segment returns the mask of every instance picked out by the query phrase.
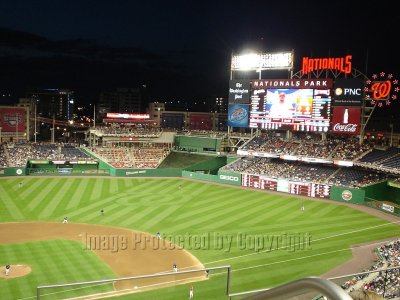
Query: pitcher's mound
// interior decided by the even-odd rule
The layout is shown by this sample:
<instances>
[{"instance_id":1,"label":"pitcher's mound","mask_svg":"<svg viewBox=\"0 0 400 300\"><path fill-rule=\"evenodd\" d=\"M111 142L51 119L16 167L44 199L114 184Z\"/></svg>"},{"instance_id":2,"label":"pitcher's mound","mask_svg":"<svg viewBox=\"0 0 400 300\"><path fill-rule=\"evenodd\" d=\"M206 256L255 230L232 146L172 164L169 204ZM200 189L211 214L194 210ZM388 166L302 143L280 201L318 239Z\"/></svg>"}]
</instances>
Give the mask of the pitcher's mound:
<instances>
[{"instance_id":1,"label":"pitcher's mound","mask_svg":"<svg viewBox=\"0 0 400 300\"><path fill-rule=\"evenodd\" d=\"M31 272L31 268L29 266L25 265L10 265L10 271L8 275L6 277L6 270L5 266L0 266L0 278L7 278L5 279L11 278L15 278L24 276L30 273Z\"/></svg>"}]
</instances>

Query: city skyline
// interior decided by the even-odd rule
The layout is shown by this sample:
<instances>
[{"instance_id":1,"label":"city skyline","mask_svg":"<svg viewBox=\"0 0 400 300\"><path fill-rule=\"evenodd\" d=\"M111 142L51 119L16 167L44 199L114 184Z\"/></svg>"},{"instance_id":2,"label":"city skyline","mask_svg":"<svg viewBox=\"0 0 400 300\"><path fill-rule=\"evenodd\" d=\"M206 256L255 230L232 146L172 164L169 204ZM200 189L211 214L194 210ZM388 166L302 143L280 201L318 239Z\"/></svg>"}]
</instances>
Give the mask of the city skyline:
<instances>
[{"instance_id":1,"label":"city skyline","mask_svg":"<svg viewBox=\"0 0 400 300\"><path fill-rule=\"evenodd\" d=\"M261 1L240 2L232 1L204 1L200 4L187 3L183 1L141 3L136 1L123 1L113 4L103 1L86 1L82 3L75 1L43 1L39 4L33 1L6 2L0 14L0 89L4 92L11 91L21 97L28 88L66 88L76 91L77 103L97 103L100 92L121 87L146 87L151 101L184 101L193 102L212 97L224 97L228 95L231 55L246 49L267 52L282 50L294 50L295 60L295 72L299 70L302 56L316 57L339 56L352 53L354 67L367 75L377 72L391 72L398 76L399 59L392 44L396 34L395 12L389 9L384 11L375 10L359 1L352 2L338 1L333 6L315 1L304 3L288 1L286 5Z\"/></svg>"}]
</instances>

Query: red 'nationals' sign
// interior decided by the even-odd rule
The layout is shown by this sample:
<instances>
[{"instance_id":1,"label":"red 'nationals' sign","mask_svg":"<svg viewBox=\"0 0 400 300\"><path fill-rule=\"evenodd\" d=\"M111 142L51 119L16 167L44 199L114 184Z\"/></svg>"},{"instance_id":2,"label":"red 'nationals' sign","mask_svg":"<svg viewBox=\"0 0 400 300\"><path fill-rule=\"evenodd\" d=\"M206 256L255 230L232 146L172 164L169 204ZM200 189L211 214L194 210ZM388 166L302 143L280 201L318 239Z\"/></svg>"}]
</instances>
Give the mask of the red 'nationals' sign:
<instances>
[{"instance_id":1,"label":"red 'nationals' sign","mask_svg":"<svg viewBox=\"0 0 400 300\"><path fill-rule=\"evenodd\" d=\"M332 121L331 132L335 133L346 134L355 134L355 135L360 133L360 123L361 109L353 107L333 107L333 114Z\"/></svg>"}]
</instances>

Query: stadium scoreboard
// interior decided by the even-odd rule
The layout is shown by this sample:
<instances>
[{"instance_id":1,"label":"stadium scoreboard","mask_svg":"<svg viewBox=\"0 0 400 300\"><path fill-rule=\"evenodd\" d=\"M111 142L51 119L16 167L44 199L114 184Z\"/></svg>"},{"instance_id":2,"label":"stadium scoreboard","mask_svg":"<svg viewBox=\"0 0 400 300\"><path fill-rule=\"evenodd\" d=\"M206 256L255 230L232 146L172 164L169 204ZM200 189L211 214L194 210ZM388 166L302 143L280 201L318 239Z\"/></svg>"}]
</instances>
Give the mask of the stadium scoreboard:
<instances>
[{"instance_id":1,"label":"stadium scoreboard","mask_svg":"<svg viewBox=\"0 0 400 300\"><path fill-rule=\"evenodd\" d=\"M291 193L289 194L299 195L317 198L330 198L330 185L308 182L296 182L288 181L284 179L279 179L271 178L266 176L249 174L244 174L242 177L242 186L255 188L265 190L277 191Z\"/></svg>"}]
</instances>

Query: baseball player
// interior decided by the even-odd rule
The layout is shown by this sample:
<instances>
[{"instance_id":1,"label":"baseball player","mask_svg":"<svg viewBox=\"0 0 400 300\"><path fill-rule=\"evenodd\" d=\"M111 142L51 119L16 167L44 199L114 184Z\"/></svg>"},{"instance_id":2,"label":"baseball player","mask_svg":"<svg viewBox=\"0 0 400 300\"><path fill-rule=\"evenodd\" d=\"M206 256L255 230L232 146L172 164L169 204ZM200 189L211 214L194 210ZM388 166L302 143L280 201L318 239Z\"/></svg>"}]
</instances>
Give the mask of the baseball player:
<instances>
[{"instance_id":1,"label":"baseball player","mask_svg":"<svg viewBox=\"0 0 400 300\"><path fill-rule=\"evenodd\" d=\"M63 225L64 224L68 223L68 217L64 217L63 221Z\"/></svg>"},{"instance_id":2,"label":"baseball player","mask_svg":"<svg viewBox=\"0 0 400 300\"><path fill-rule=\"evenodd\" d=\"M160 232L157 232L156 235L157 239L161 239L161 235Z\"/></svg>"},{"instance_id":3,"label":"baseball player","mask_svg":"<svg viewBox=\"0 0 400 300\"><path fill-rule=\"evenodd\" d=\"M104 209L101 209L100 212L103 217L104 214Z\"/></svg>"},{"instance_id":4,"label":"baseball player","mask_svg":"<svg viewBox=\"0 0 400 300\"><path fill-rule=\"evenodd\" d=\"M178 271L177 265L174 263L173 266L173 272L177 273Z\"/></svg>"},{"instance_id":5,"label":"baseball player","mask_svg":"<svg viewBox=\"0 0 400 300\"><path fill-rule=\"evenodd\" d=\"M189 299L193 299L194 295L193 294L193 286L190 286L189 289Z\"/></svg>"},{"instance_id":6,"label":"baseball player","mask_svg":"<svg viewBox=\"0 0 400 300\"><path fill-rule=\"evenodd\" d=\"M8 276L10 272L10 268L11 268L9 264L7 264L5 270L5 275Z\"/></svg>"}]
</instances>

